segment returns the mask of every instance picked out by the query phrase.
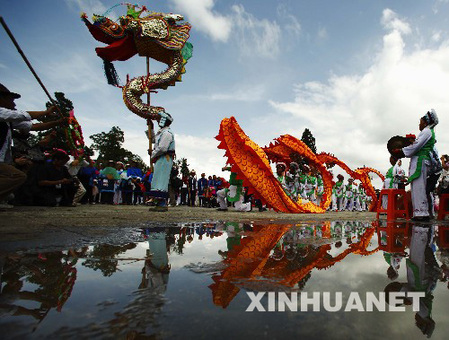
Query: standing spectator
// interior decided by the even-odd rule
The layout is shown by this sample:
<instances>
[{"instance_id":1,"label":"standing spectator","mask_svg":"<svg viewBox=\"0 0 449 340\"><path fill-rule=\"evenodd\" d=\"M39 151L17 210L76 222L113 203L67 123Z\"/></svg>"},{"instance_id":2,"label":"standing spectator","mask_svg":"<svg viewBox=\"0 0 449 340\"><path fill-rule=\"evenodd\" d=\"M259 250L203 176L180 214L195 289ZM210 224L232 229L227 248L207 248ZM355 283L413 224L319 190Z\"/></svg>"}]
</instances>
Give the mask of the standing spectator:
<instances>
[{"instance_id":1,"label":"standing spectator","mask_svg":"<svg viewBox=\"0 0 449 340\"><path fill-rule=\"evenodd\" d=\"M131 162L130 160L130 164L126 171L127 171L127 173L128 177L135 178L139 177L141 180L143 177L143 173L141 169L138 166L136 161L132 160Z\"/></svg>"},{"instance_id":2,"label":"standing spectator","mask_svg":"<svg viewBox=\"0 0 449 340\"><path fill-rule=\"evenodd\" d=\"M120 179L120 176L118 172L115 167L115 164L113 160L109 160L106 167L100 171L100 175L99 188L101 196L101 203L113 204L113 202L115 191L115 185L116 181Z\"/></svg>"},{"instance_id":3,"label":"standing spectator","mask_svg":"<svg viewBox=\"0 0 449 340\"><path fill-rule=\"evenodd\" d=\"M151 183L153 176L153 174L151 168L148 168L148 169L143 178L143 180L142 182L144 187L143 192L144 197L144 201L146 204L149 198L148 194L151 189Z\"/></svg>"},{"instance_id":4,"label":"standing spectator","mask_svg":"<svg viewBox=\"0 0 449 340\"><path fill-rule=\"evenodd\" d=\"M133 190L134 186L132 177L128 175L128 170L131 166L130 164L126 164L124 169L123 171L120 175L120 188L122 197L121 204L130 205L132 204L133 196ZM133 173L131 169L130 173Z\"/></svg>"},{"instance_id":5,"label":"standing spectator","mask_svg":"<svg viewBox=\"0 0 449 340\"><path fill-rule=\"evenodd\" d=\"M182 180L181 191L181 205L187 205L188 203L187 201L189 197L188 192L188 177L184 176L183 176Z\"/></svg>"},{"instance_id":6,"label":"standing spectator","mask_svg":"<svg viewBox=\"0 0 449 340\"><path fill-rule=\"evenodd\" d=\"M96 179L99 173L97 169L95 168L94 163L93 161L90 161L88 165L84 167L81 168L78 174L78 178L85 188L86 189L86 193L82 198L80 202L81 203L83 204L88 203L93 203L93 196L92 192L94 183L93 182L94 179Z\"/></svg>"},{"instance_id":7,"label":"standing spectator","mask_svg":"<svg viewBox=\"0 0 449 340\"><path fill-rule=\"evenodd\" d=\"M441 160L443 169L439 179L438 184L437 192L439 195L444 194L449 194L449 156L445 154L445 155L441 156Z\"/></svg>"},{"instance_id":8,"label":"standing spectator","mask_svg":"<svg viewBox=\"0 0 449 340\"><path fill-rule=\"evenodd\" d=\"M132 160L131 159L130 166L127 170L127 174L131 183L132 187L133 204L135 205L136 203L136 199L140 202L143 198L143 193L141 185L142 185L142 179L144 176L142 171L138 166L136 161Z\"/></svg>"},{"instance_id":9,"label":"standing spectator","mask_svg":"<svg viewBox=\"0 0 449 340\"><path fill-rule=\"evenodd\" d=\"M193 170L192 170L188 179L188 183L189 201L189 206L195 206L196 195L197 191L197 185L196 172Z\"/></svg>"},{"instance_id":10,"label":"standing spectator","mask_svg":"<svg viewBox=\"0 0 449 340\"><path fill-rule=\"evenodd\" d=\"M133 192L133 204L135 205L144 203L143 202L143 192L142 188L144 188L144 186L140 178L138 177L134 180L133 178L133 187L134 185Z\"/></svg>"},{"instance_id":11,"label":"standing spectator","mask_svg":"<svg viewBox=\"0 0 449 340\"><path fill-rule=\"evenodd\" d=\"M205 176L205 173L202 173L200 178L197 183L198 188L199 206L201 207L205 207L206 205L205 190L206 190L208 185L208 181Z\"/></svg>"},{"instance_id":12,"label":"standing spectator","mask_svg":"<svg viewBox=\"0 0 449 340\"><path fill-rule=\"evenodd\" d=\"M395 184L394 186L399 189L405 189L406 176L405 173L404 169L402 167L402 161L400 158L396 163L393 168L393 179Z\"/></svg>"},{"instance_id":13,"label":"standing spectator","mask_svg":"<svg viewBox=\"0 0 449 340\"><path fill-rule=\"evenodd\" d=\"M103 169L100 172L100 176L111 180L118 180L120 177L118 172L115 166L115 164L113 160L109 160L107 166Z\"/></svg>"},{"instance_id":14,"label":"standing spectator","mask_svg":"<svg viewBox=\"0 0 449 340\"><path fill-rule=\"evenodd\" d=\"M175 206L177 205L178 197L179 197L182 184L181 180L178 176L179 172L178 168L175 164L172 168L170 176L169 187L169 205L171 206Z\"/></svg>"},{"instance_id":15,"label":"standing spectator","mask_svg":"<svg viewBox=\"0 0 449 340\"><path fill-rule=\"evenodd\" d=\"M115 165L115 167L120 178L120 179L115 181L114 190L113 205L118 205L122 203L122 188L123 174L126 178L126 172L125 172L123 163L121 161L117 161Z\"/></svg>"}]
</instances>

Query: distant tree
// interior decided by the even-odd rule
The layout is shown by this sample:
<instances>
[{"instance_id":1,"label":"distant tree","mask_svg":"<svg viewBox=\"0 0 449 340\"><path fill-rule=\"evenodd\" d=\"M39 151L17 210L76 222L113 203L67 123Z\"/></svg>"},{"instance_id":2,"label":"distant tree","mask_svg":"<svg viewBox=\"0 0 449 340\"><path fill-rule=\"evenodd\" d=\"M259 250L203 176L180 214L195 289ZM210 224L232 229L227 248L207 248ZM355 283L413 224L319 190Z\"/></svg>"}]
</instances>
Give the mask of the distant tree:
<instances>
[{"instance_id":1,"label":"distant tree","mask_svg":"<svg viewBox=\"0 0 449 340\"><path fill-rule=\"evenodd\" d=\"M84 154L90 157L92 157L94 155L94 151L91 149L93 148L91 148L86 145L84 145Z\"/></svg>"},{"instance_id":2,"label":"distant tree","mask_svg":"<svg viewBox=\"0 0 449 340\"><path fill-rule=\"evenodd\" d=\"M182 177L188 177L190 173L189 166L189 165L186 158L182 158L175 161L176 164L180 170Z\"/></svg>"},{"instance_id":3,"label":"distant tree","mask_svg":"<svg viewBox=\"0 0 449 340\"><path fill-rule=\"evenodd\" d=\"M113 126L109 132L103 132L92 135L89 137L93 142L90 148L99 152L97 159L105 161L111 160L118 161L123 161L125 162L133 160L137 162L138 166L143 169L146 169L147 167L140 156L134 154L130 151L122 147L122 145L125 141L124 136L124 132L117 126Z\"/></svg>"},{"instance_id":4,"label":"distant tree","mask_svg":"<svg viewBox=\"0 0 449 340\"><path fill-rule=\"evenodd\" d=\"M308 128L306 128L303 133L301 139L316 155L316 151L317 153L315 142L315 138L311 132Z\"/></svg>"},{"instance_id":5,"label":"distant tree","mask_svg":"<svg viewBox=\"0 0 449 340\"><path fill-rule=\"evenodd\" d=\"M61 92L56 92L54 93L55 95L56 103L60 109L63 115L67 117L69 116L70 111L74 109L73 102L65 97L65 94ZM53 103L47 101L46 106L47 108L53 105Z\"/></svg>"},{"instance_id":6,"label":"distant tree","mask_svg":"<svg viewBox=\"0 0 449 340\"><path fill-rule=\"evenodd\" d=\"M109 277L113 275L118 269L118 259L119 255L124 253L127 251L136 247L136 243L129 243L122 246L113 245L107 244L96 245L86 254L85 261L83 261L82 265L95 271L100 270L105 277Z\"/></svg>"}]
</instances>

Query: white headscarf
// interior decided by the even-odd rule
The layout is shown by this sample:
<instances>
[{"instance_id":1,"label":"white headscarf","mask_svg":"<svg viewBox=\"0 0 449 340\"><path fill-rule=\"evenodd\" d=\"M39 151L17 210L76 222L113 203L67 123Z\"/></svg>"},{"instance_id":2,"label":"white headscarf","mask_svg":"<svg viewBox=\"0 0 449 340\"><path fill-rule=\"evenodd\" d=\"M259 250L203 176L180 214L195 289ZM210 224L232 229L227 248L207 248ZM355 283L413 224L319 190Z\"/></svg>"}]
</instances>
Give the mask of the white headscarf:
<instances>
[{"instance_id":1,"label":"white headscarf","mask_svg":"<svg viewBox=\"0 0 449 340\"><path fill-rule=\"evenodd\" d=\"M421 118L425 120L428 125L429 128L434 128L439 122L438 117L435 110L433 109L431 109Z\"/></svg>"}]
</instances>

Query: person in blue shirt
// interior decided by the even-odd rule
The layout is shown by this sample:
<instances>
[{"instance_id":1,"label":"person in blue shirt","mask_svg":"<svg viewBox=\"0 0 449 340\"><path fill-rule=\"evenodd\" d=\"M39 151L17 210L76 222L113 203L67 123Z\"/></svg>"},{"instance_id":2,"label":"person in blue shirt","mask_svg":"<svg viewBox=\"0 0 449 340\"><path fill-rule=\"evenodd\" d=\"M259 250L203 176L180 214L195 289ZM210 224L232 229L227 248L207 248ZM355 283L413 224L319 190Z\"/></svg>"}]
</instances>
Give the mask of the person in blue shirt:
<instances>
[{"instance_id":1,"label":"person in blue shirt","mask_svg":"<svg viewBox=\"0 0 449 340\"><path fill-rule=\"evenodd\" d=\"M130 177L137 178L137 177L142 179L144 176L142 170L138 167L136 162L135 161L131 161L130 163L130 167L126 170L127 172L127 176Z\"/></svg>"}]
</instances>

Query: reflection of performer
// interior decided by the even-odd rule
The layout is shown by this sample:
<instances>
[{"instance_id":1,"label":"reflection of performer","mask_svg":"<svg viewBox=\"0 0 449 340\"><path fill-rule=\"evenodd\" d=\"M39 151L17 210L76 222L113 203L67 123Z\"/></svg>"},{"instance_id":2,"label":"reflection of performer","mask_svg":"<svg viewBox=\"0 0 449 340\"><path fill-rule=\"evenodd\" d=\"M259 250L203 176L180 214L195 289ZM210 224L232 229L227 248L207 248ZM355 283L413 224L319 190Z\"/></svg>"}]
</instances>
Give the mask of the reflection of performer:
<instances>
[{"instance_id":1,"label":"reflection of performer","mask_svg":"<svg viewBox=\"0 0 449 340\"><path fill-rule=\"evenodd\" d=\"M168 187L169 179L173 163L173 160L175 152L175 145L174 136L169 127L173 121L173 119L169 113L161 112L158 124L160 128L155 137L155 143L153 151L151 155L151 162L154 163L154 171L151 186L150 196L155 197L156 206L151 208L150 211L167 211Z\"/></svg>"},{"instance_id":2,"label":"reflection of performer","mask_svg":"<svg viewBox=\"0 0 449 340\"><path fill-rule=\"evenodd\" d=\"M403 253L394 253L384 252L383 256L388 265L389 263L389 267L387 270L387 275L390 280L394 280L398 278L399 274L399 270L401 261L405 256L407 254Z\"/></svg>"},{"instance_id":3,"label":"reflection of performer","mask_svg":"<svg viewBox=\"0 0 449 340\"><path fill-rule=\"evenodd\" d=\"M167 287L170 269L169 261L167 251L167 243L165 230L160 232L151 232L148 237L149 249L151 253L151 257L146 260L144 268L142 270L142 281L139 288L151 288L159 293L164 293Z\"/></svg>"},{"instance_id":4,"label":"reflection of performer","mask_svg":"<svg viewBox=\"0 0 449 340\"><path fill-rule=\"evenodd\" d=\"M229 184L229 188L223 188L217 192L217 199L220 206L217 210L220 211L226 211L228 210L226 201L233 203L236 211L242 211L244 212L251 211L251 202L244 203L243 185L243 181L236 178L237 174L232 172L230 177ZM223 167L222 171L226 170L231 171L231 167Z\"/></svg>"},{"instance_id":5,"label":"reflection of performer","mask_svg":"<svg viewBox=\"0 0 449 340\"><path fill-rule=\"evenodd\" d=\"M432 293L435 288L438 279L440 275L440 270L432 249L433 241L433 227L429 228L425 226L416 225L412 227L412 234L410 244L410 257L406 260L407 272L407 283L392 282L384 289L388 296L389 292L397 291L404 292L424 292L425 296L419 299L419 310L415 315L416 326L421 330L424 335L431 336L435 327L435 323L431 316L433 301L433 297ZM403 302L409 306L412 302L407 297Z\"/></svg>"}]
</instances>

